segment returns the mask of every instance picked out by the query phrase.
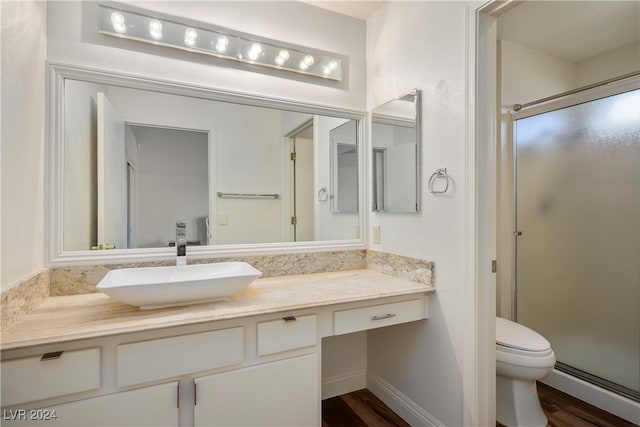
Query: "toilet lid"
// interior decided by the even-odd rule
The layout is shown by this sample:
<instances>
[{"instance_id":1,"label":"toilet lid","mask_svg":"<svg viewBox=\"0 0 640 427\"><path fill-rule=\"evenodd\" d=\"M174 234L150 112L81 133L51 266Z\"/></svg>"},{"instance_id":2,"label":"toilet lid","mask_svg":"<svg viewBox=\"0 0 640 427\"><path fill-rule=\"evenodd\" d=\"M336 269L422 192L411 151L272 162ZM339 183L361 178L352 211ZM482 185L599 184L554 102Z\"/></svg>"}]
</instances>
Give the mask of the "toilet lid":
<instances>
[{"instance_id":1,"label":"toilet lid","mask_svg":"<svg viewBox=\"0 0 640 427\"><path fill-rule=\"evenodd\" d=\"M535 352L542 352L550 349L550 343L542 336L536 332L524 326L506 319L496 317L496 343L503 346L523 350Z\"/></svg>"}]
</instances>

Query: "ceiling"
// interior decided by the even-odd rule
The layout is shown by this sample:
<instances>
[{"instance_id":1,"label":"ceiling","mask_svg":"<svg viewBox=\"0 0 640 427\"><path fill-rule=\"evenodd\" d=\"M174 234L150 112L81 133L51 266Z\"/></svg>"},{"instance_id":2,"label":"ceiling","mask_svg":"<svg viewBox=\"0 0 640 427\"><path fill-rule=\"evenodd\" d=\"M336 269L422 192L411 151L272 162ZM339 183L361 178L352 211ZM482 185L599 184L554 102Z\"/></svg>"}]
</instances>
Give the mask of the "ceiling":
<instances>
[{"instance_id":1,"label":"ceiling","mask_svg":"<svg viewBox=\"0 0 640 427\"><path fill-rule=\"evenodd\" d=\"M614 0L596 1L591 0L547 1L533 1L515 1L513 6L498 19L498 38L538 50L567 61L575 63L617 48L640 41L640 1L618 1ZM300 0L306 3L365 21L388 0L370 1L366 0Z\"/></svg>"},{"instance_id":2,"label":"ceiling","mask_svg":"<svg viewBox=\"0 0 640 427\"><path fill-rule=\"evenodd\" d=\"M359 19L366 20L370 16L384 4L385 0L374 1L364 0L353 0L349 1L335 0L300 0L306 3Z\"/></svg>"},{"instance_id":3,"label":"ceiling","mask_svg":"<svg viewBox=\"0 0 640 427\"><path fill-rule=\"evenodd\" d=\"M498 38L535 49L574 63L584 60L611 50L637 42L640 38L640 1L528 1L519 3L498 18Z\"/></svg>"}]
</instances>

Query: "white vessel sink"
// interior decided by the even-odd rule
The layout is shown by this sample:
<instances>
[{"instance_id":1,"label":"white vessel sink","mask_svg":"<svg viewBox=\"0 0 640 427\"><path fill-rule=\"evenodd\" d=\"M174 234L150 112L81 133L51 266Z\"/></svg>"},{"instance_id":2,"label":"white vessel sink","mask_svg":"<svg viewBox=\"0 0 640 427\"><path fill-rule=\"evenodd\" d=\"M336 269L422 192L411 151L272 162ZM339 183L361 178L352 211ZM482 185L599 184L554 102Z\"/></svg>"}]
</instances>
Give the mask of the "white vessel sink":
<instances>
[{"instance_id":1,"label":"white vessel sink","mask_svg":"<svg viewBox=\"0 0 640 427\"><path fill-rule=\"evenodd\" d=\"M151 309L225 299L243 289L260 276L261 272L245 262L220 262L222 263L198 264L182 266L148 267L111 270L97 285L98 290L126 304L137 306L143 309Z\"/></svg>"}]
</instances>

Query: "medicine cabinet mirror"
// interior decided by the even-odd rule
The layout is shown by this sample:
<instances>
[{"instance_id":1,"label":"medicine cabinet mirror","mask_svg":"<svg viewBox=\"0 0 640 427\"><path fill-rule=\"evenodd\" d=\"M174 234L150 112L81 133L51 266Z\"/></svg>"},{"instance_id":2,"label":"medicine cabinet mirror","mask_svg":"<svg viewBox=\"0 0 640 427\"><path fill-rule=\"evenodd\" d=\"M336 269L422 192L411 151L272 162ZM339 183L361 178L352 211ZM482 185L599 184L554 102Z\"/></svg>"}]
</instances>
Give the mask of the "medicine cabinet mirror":
<instances>
[{"instance_id":1,"label":"medicine cabinet mirror","mask_svg":"<svg viewBox=\"0 0 640 427\"><path fill-rule=\"evenodd\" d=\"M236 252L321 246L344 247L363 245L362 234L363 213L358 210L363 192L358 174L363 162L360 148L362 113L300 104L128 76L50 65L51 183L50 262L67 258L130 257L173 253L176 220L187 222L188 254L215 254L222 250ZM334 197L323 197L323 189Z\"/></svg>"},{"instance_id":2,"label":"medicine cabinet mirror","mask_svg":"<svg viewBox=\"0 0 640 427\"><path fill-rule=\"evenodd\" d=\"M374 108L371 113L372 127L372 210L376 212L403 213L420 212L420 154L421 150L420 129L420 91L416 89L408 93Z\"/></svg>"}]
</instances>

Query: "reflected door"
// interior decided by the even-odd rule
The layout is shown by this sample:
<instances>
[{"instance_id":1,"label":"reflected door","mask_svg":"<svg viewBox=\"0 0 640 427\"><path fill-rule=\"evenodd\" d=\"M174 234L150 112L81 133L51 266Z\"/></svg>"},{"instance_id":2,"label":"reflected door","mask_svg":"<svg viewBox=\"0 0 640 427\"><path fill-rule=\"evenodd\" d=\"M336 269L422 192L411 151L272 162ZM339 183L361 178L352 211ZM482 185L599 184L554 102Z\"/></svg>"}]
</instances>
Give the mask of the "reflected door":
<instances>
[{"instance_id":1,"label":"reflected door","mask_svg":"<svg viewBox=\"0 0 640 427\"><path fill-rule=\"evenodd\" d=\"M521 234L516 237L516 309L517 321L539 332L550 341L560 367L601 385L638 398L640 390L640 90L634 90L520 119L514 123L516 151L516 228Z\"/></svg>"},{"instance_id":2,"label":"reflected door","mask_svg":"<svg viewBox=\"0 0 640 427\"><path fill-rule=\"evenodd\" d=\"M127 248L127 166L125 143L125 124L115 108L103 92L99 92L97 98L97 211L98 215L97 228L98 249L122 249Z\"/></svg>"},{"instance_id":3,"label":"reflected door","mask_svg":"<svg viewBox=\"0 0 640 427\"><path fill-rule=\"evenodd\" d=\"M314 184L314 152L313 129L313 121L309 121L302 126L295 134L290 136L291 151L292 197L291 225L293 229L293 241L312 241L316 238L314 233L315 225Z\"/></svg>"}]
</instances>

